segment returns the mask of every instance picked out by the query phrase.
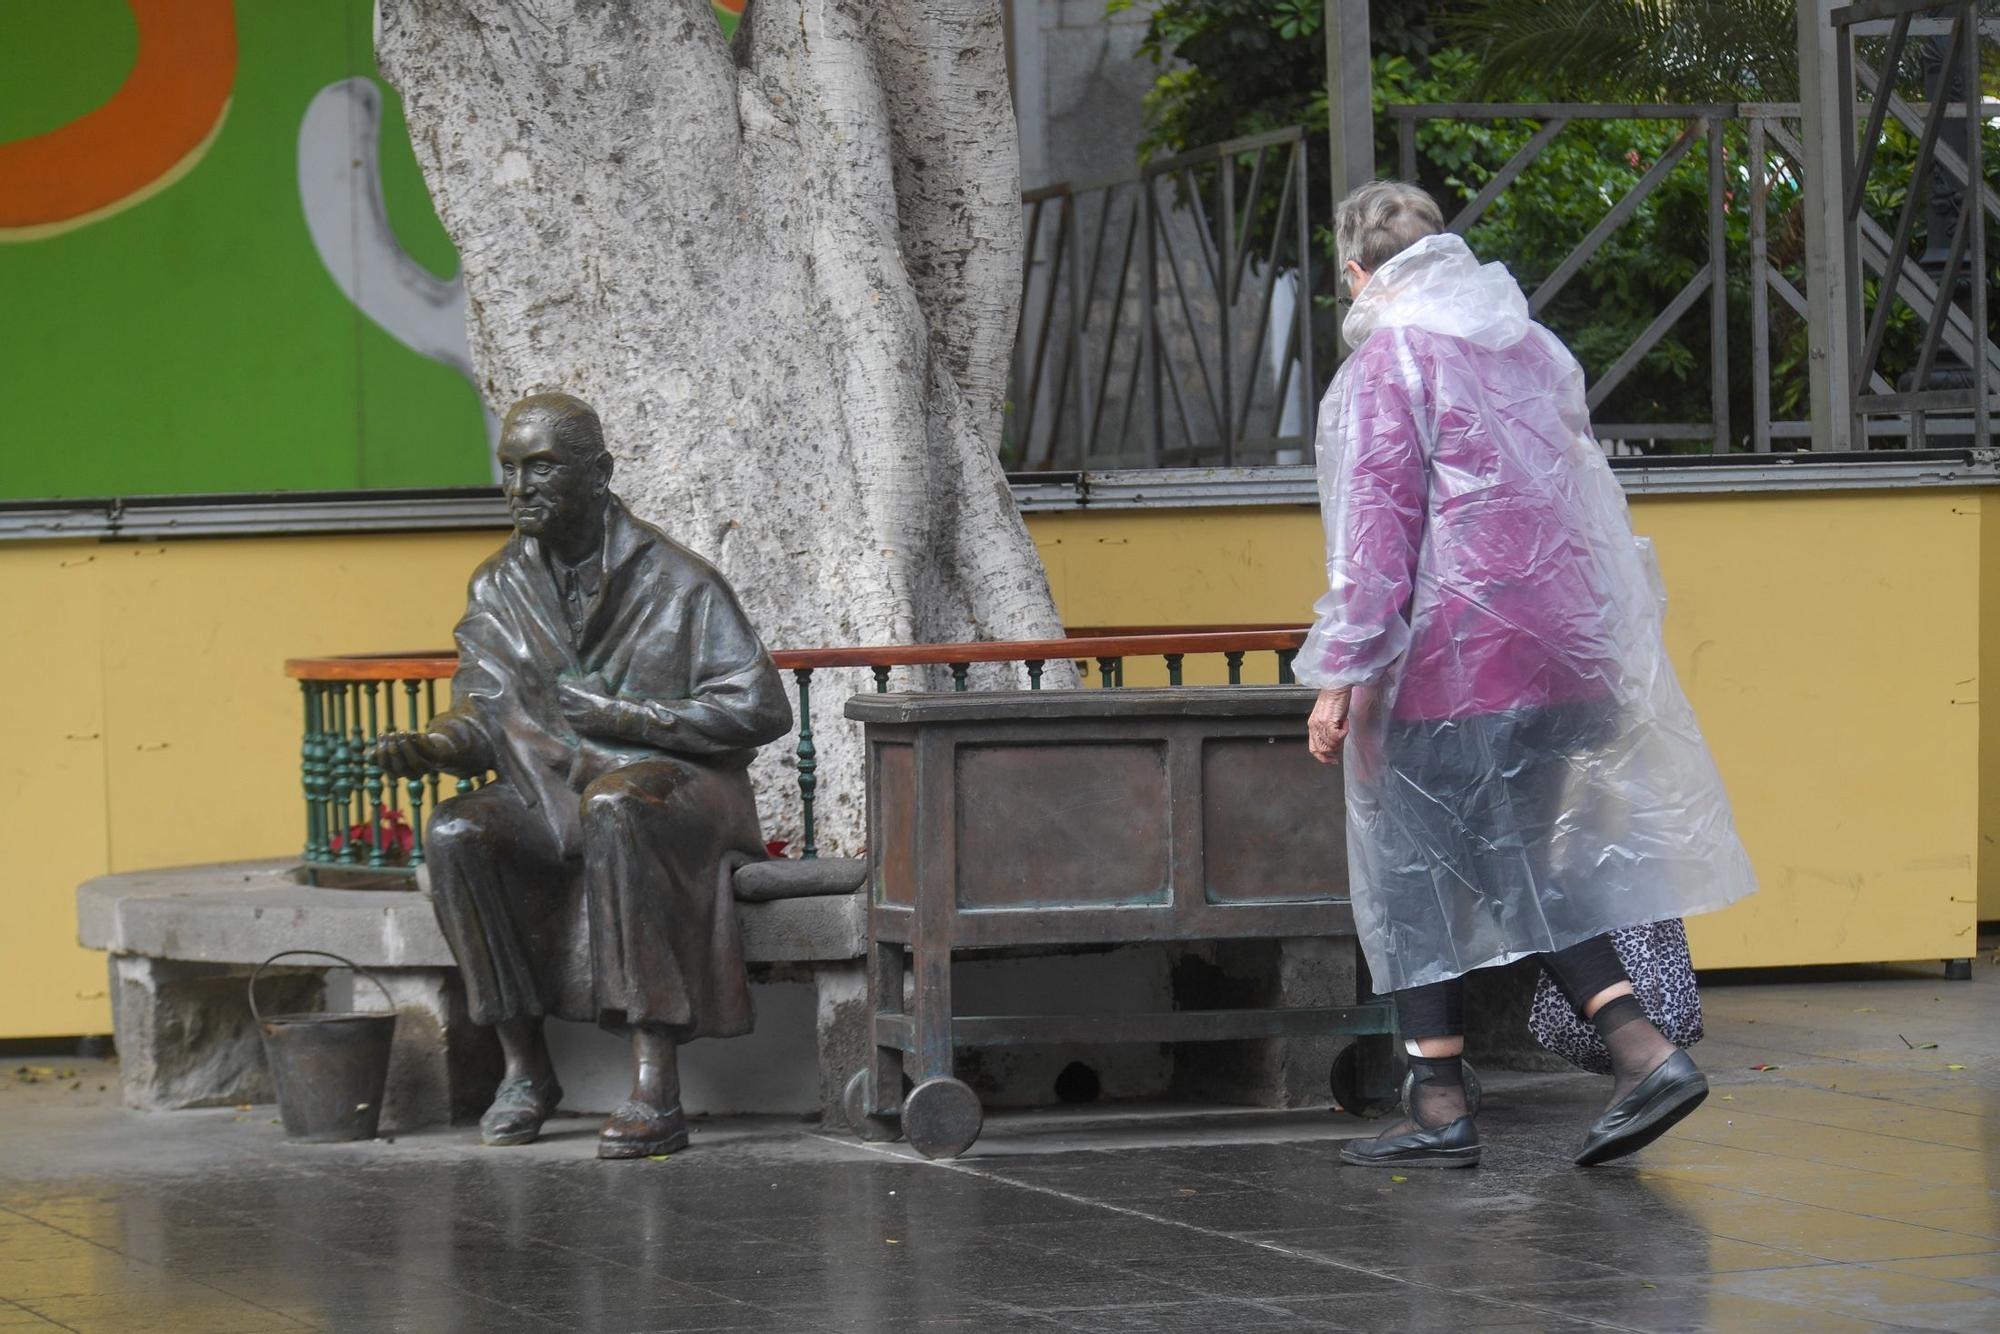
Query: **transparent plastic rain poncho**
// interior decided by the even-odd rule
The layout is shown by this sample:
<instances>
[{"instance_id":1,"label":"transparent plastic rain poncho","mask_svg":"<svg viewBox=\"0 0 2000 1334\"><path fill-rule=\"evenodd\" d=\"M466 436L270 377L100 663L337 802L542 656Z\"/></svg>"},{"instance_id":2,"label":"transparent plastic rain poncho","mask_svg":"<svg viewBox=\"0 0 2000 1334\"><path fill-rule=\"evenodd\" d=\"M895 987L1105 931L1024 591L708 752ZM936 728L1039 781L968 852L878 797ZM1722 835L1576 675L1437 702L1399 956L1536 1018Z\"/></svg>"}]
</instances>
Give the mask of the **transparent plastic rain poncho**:
<instances>
[{"instance_id":1,"label":"transparent plastic rain poncho","mask_svg":"<svg viewBox=\"0 0 2000 1334\"><path fill-rule=\"evenodd\" d=\"M1480 264L1457 235L1428 236L1380 266L1343 324L1352 348L1320 408L1318 454L1330 589L1294 666L1303 683L1355 687L1345 754L1350 878L1355 919L1378 990L1431 983L1620 928L1722 908L1756 889L1719 775L1663 648L1664 594L1649 546L1633 535L1623 494L1589 428L1581 367L1553 335L1530 320L1526 300L1502 264Z\"/></svg>"}]
</instances>

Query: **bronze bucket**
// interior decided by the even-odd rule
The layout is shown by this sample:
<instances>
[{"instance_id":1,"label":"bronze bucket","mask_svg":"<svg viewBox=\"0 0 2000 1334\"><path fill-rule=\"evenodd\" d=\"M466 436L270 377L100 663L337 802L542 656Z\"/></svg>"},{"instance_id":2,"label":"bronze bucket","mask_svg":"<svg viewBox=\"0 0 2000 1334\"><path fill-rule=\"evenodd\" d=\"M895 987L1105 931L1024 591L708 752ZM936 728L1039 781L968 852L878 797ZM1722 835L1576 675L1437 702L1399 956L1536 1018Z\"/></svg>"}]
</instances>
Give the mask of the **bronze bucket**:
<instances>
[{"instance_id":1,"label":"bronze bucket","mask_svg":"<svg viewBox=\"0 0 2000 1334\"><path fill-rule=\"evenodd\" d=\"M271 1072L287 1139L323 1143L371 1139L377 1135L396 1020L393 997L377 977L341 956L316 950L289 950L270 956L254 970L249 982L249 1001ZM380 989L392 1008L387 1013L325 1012L262 1016L257 1007L255 986L264 969L281 958L305 955L337 961Z\"/></svg>"}]
</instances>

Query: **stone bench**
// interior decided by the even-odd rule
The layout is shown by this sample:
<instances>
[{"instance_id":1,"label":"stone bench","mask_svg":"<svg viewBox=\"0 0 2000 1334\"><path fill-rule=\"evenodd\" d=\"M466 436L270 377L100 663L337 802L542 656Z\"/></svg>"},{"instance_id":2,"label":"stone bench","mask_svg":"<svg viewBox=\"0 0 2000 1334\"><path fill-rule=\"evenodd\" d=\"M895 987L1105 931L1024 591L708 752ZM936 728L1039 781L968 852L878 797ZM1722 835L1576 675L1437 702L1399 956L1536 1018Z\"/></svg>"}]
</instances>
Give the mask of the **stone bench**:
<instances>
[{"instance_id":1,"label":"stone bench","mask_svg":"<svg viewBox=\"0 0 2000 1334\"><path fill-rule=\"evenodd\" d=\"M330 888L301 883L290 860L213 864L97 877L78 888L79 943L109 953L110 987L124 1101L137 1109L165 1109L271 1101L272 1092L244 984L255 964L285 949L324 949L345 957L381 977L400 1015L382 1124L391 1131L473 1118L483 1109L500 1069L492 1034L469 1023L454 962L425 893L395 888ZM752 982L811 980L814 998L821 1116L838 1122L841 1084L860 1064L867 1041L866 918L858 889L866 869L861 861L757 862L738 870L735 885ZM267 970L258 994L266 1014L325 1005L326 965L309 959ZM356 978L351 1003L356 1009L383 1009L380 992Z\"/></svg>"}]
</instances>

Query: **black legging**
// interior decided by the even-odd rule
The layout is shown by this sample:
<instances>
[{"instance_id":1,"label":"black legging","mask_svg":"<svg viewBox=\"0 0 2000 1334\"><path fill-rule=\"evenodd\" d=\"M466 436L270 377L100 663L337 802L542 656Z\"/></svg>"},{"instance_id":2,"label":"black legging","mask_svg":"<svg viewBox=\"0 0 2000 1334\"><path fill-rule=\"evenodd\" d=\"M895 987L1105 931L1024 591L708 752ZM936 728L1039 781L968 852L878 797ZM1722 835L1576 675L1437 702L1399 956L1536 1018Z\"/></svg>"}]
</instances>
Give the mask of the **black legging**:
<instances>
[{"instance_id":1,"label":"black legging","mask_svg":"<svg viewBox=\"0 0 2000 1334\"><path fill-rule=\"evenodd\" d=\"M1598 992L1629 979L1608 935L1602 935L1558 951L1537 955L1580 1016L1584 1004ZM1399 1028L1404 1039L1464 1036L1464 980L1462 976L1394 992Z\"/></svg>"}]
</instances>

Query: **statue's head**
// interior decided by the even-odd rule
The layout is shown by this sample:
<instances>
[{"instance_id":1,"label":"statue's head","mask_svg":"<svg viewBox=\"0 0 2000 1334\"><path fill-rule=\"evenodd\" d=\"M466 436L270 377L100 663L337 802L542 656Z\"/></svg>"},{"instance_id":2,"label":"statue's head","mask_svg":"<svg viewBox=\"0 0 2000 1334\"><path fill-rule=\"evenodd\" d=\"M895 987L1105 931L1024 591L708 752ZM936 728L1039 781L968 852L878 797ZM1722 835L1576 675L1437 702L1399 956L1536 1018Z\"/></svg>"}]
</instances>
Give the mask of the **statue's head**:
<instances>
[{"instance_id":1,"label":"statue's head","mask_svg":"<svg viewBox=\"0 0 2000 1334\"><path fill-rule=\"evenodd\" d=\"M591 527L606 502L613 466L596 412L582 400L564 393L543 393L521 399L510 408L503 424L498 449L502 489L517 530L531 537L560 540L563 533Z\"/></svg>"}]
</instances>

